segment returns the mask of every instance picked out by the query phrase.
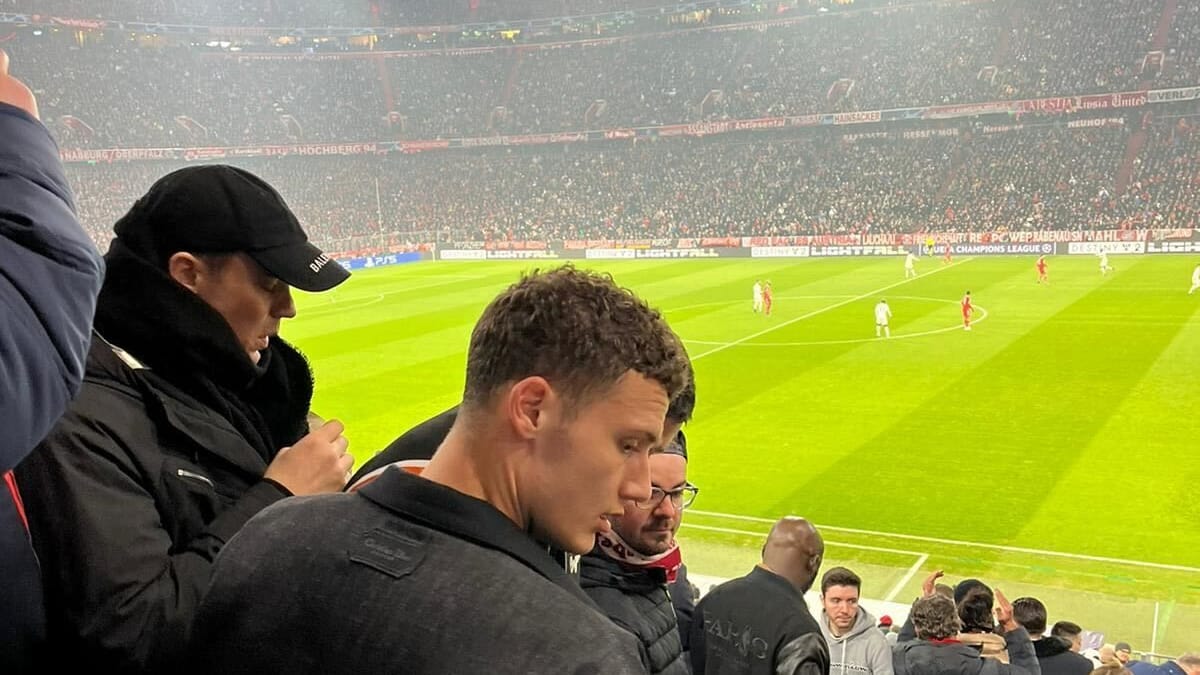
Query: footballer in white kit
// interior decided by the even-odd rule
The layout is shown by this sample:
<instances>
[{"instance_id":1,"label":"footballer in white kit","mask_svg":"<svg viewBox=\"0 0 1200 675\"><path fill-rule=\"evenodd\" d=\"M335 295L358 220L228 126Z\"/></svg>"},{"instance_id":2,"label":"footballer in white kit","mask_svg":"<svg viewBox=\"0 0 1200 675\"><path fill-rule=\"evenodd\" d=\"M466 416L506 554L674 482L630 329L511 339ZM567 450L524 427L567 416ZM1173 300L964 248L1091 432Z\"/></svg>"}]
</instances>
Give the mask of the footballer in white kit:
<instances>
[{"instance_id":1,"label":"footballer in white kit","mask_svg":"<svg viewBox=\"0 0 1200 675\"><path fill-rule=\"evenodd\" d=\"M910 251L907 255L905 261L905 279L918 276L915 269L916 256Z\"/></svg>"},{"instance_id":2,"label":"footballer in white kit","mask_svg":"<svg viewBox=\"0 0 1200 675\"><path fill-rule=\"evenodd\" d=\"M762 285L757 279L753 287L753 304L752 308L754 313L761 313L763 310L763 296Z\"/></svg>"},{"instance_id":3,"label":"footballer in white kit","mask_svg":"<svg viewBox=\"0 0 1200 675\"><path fill-rule=\"evenodd\" d=\"M1114 270L1109 263L1108 255L1106 251L1102 251L1099 253L1100 261L1100 271L1102 275L1106 275Z\"/></svg>"},{"instance_id":4,"label":"footballer in white kit","mask_svg":"<svg viewBox=\"0 0 1200 675\"><path fill-rule=\"evenodd\" d=\"M880 337L882 332L885 336L890 338L890 330L889 321L892 315L890 308L885 299L881 299L874 308L876 327L876 336Z\"/></svg>"},{"instance_id":5,"label":"footballer in white kit","mask_svg":"<svg viewBox=\"0 0 1200 675\"><path fill-rule=\"evenodd\" d=\"M1193 271L1192 280L1192 284L1191 288L1188 293L1189 295L1193 293L1200 287L1200 265L1199 263Z\"/></svg>"}]
</instances>

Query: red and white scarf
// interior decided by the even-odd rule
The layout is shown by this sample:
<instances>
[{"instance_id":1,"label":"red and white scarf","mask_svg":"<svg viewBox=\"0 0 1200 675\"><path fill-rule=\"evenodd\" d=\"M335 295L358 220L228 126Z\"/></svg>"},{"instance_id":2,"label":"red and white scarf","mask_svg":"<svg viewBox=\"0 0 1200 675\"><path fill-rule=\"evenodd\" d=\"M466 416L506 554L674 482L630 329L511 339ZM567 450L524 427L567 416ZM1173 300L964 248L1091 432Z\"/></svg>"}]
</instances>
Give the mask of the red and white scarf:
<instances>
[{"instance_id":1,"label":"red and white scarf","mask_svg":"<svg viewBox=\"0 0 1200 675\"><path fill-rule=\"evenodd\" d=\"M681 555L677 542L665 553L652 556L646 556L633 549L614 531L606 533L598 533L596 541L600 549L609 557L617 561L627 568L636 569L644 569L659 568L665 571L668 584L674 582L679 568L682 563Z\"/></svg>"}]
</instances>

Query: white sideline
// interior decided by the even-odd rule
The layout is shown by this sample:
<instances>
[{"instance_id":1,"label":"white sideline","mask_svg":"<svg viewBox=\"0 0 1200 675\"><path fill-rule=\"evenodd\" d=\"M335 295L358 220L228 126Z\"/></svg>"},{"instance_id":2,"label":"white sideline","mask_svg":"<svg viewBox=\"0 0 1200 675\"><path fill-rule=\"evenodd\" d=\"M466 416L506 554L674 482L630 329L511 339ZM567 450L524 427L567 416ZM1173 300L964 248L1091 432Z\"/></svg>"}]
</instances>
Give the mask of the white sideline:
<instances>
[{"instance_id":1,"label":"white sideline","mask_svg":"<svg viewBox=\"0 0 1200 675\"><path fill-rule=\"evenodd\" d=\"M955 267L973 259L968 258L936 269L921 276L900 281L807 313L780 323L733 341L703 352L690 358L692 362L769 333L800 321L866 298L879 294L883 292Z\"/></svg>"},{"instance_id":2,"label":"white sideline","mask_svg":"<svg viewBox=\"0 0 1200 675\"><path fill-rule=\"evenodd\" d=\"M862 550L917 556L924 559L929 558L926 554L916 551L867 545L854 544L825 540L826 545ZM751 531L692 524L684 521L680 526L685 528L759 537L763 537L766 533Z\"/></svg>"},{"instance_id":3,"label":"white sideline","mask_svg":"<svg viewBox=\"0 0 1200 675\"><path fill-rule=\"evenodd\" d=\"M816 525L820 529L824 530L908 540L1020 553L1051 556L1080 560L1118 564L1192 573L1200 573L1200 568L1180 565L1150 562L1038 549L933 537L886 532L826 525ZM695 510L689 509L688 513L728 519L774 524L776 519Z\"/></svg>"},{"instance_id":4,"label":"white sideline","mask_svg":"<svg viewBox=\"0 0 1200 675\"><path fill-rule=\"evenodd\" d=\"M884 602L892 602L910 580L914 577L930 557L926 554L922 554L914 564L910 567L905 576L898 581L884 598Z\"/></svg>"},{"instance_id":5,"label":"white sideline","mask_svg":"<svg viewBox=\"0 0 1200 675\"><path fill-rule=\"evenodd\" d=\"M930 556L921 552L866 545L852 544L827 540L824 543L829 546L893 553L916 556L917 559L903 578L898 581L880 603L887 606L881 610L877 609L870 610L877 616L883 613L906 615L907 606L894 603L894 599L926 562ZM765 533L753 531L693 524L688 522L682 522L681 528L693 529L762 537ZM704 581L695 584L704 594L713 586L728 580L724 578L701 575L689 575L689 579L694 580L698 578ZM819 601L816 601L816 612L820 609ZM814 597L806 597L813 605Z\"/></svg>"}]
</instances>

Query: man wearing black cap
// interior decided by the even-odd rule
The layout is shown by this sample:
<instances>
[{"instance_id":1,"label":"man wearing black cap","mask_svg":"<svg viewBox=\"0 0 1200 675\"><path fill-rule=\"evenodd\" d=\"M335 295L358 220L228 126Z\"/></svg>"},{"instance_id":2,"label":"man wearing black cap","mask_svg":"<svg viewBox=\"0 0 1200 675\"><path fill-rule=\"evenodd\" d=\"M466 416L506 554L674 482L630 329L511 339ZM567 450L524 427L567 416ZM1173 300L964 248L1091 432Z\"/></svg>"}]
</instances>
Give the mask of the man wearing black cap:
<instances>
[{"instance_id":1,"label":"man wearing black cap","mask_svg":"<svg viewBox=\"0 0 1200 675\"><path fill-rule=\"evenodd\" d=\"M340 422L332 421L311 432L306 422L314 384L306 359L277 336L281 320L296 315L289 288L323 292L345 280L349 274L312 245L279 194L256 176L233 167L212 165L185 168L159 179L115 226L116 237L105 257L109 270L100 294L83 390L50 435L19 468L34 544L43 565L50 640L56 664L75 672L173 672L218 551L255 513L287 496L337 491L343 487L352 463Z\"/></svg>"}]
</instances>

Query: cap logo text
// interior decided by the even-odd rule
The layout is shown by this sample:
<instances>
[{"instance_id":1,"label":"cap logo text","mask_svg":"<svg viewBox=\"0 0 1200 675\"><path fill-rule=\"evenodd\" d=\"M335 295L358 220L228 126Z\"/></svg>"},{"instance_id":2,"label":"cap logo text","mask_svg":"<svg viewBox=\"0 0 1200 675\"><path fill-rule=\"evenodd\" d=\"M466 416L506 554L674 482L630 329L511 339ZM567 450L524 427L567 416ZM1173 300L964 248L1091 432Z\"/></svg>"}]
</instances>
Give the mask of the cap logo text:
<instances>
[{"instance_id":1,"label":"cap logo text","mask_svg":"<svg viewBox=\"0 0 1200 675\"><path fill-rule=\"evenodd\" d=\"M323 253L308 266L313 273L318 273L324 266L330 262L328 255Z\"/></svg>"}]
</instances>

